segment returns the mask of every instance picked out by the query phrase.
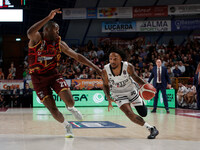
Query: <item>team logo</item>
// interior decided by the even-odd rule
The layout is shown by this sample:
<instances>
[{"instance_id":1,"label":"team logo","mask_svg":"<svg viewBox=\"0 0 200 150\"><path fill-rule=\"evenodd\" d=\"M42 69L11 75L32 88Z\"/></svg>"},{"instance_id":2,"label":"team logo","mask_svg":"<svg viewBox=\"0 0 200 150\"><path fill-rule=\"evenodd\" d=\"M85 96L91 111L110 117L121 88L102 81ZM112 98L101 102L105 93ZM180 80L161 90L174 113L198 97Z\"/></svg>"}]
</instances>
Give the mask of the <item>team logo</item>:
<instances>
[{"instance_id":1,"label":"team logo","mask_svg":"<svg viewBox=\"0 0 200 150\"><path fill-rule=\"evenodd\" d=\"M112 74L109 74L109 76L112 76Z\"/></svg>"},{"instance_id":2,"label":"team logo","mask_svg":"<svg viewBox=\"0 0 200 150\"><path fill-rule=\"evenodd\" d=\"M126 75L126 70L125 71L124 69L123 74Z\"/></svg>"},{"instance_id":3,"label":"team logo","mask_svg":"<svg viewBox=\"0 0 200 150\"><path fill-rule=\"evenodd\" d=\"M95 103L101 103L104 99L104 98L103 94L99 93L96 93L95 95L94 93L93 100Z\"/></svg>"}]
</instances>

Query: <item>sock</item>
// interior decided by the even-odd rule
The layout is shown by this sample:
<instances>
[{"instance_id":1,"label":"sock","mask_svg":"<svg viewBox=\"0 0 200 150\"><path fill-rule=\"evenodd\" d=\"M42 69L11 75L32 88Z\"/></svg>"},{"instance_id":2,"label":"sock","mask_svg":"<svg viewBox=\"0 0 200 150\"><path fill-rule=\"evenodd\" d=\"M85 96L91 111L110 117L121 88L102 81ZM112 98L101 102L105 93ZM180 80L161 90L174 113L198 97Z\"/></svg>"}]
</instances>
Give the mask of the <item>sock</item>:
<instances>
[{"instance_id":1,"label":"sock","mask_svg":"<svg viewBox=\"0 0 200 150\"><path fill-rule=\"evenodd\" d=\"M63 123L62 123L65 128L68 124L69 125L68 121L66 120L65 119Z\"/></svg>"},{"instance_id":2,"label":"sock","mask_svg":"<svg viewBox=\"0 0 200 150\"><path fill-rule=\"evenodd\" d=\"M149 125L146 121L145 124L143 126L148 129L153 128L153 126Z\"/></svg>"},{"instance_id":3,"label":"sock","mask_svg":"<svg viewBox=\"0 0 200 150\"><path fill-rule=\"evenodd\" d=\"M76 108L74 106L72 107L67 107L68 110L72 110Z\"/></svg>"}]
</instances>

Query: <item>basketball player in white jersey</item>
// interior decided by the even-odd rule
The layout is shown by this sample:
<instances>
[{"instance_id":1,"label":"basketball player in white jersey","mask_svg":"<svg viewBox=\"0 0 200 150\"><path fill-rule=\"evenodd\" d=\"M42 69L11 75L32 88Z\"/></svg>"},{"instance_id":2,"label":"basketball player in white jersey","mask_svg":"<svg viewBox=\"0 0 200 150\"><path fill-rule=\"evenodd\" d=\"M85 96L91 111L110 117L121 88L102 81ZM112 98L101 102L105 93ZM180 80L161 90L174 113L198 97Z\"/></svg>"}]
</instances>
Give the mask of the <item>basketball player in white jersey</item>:
<instances>
[{"instance_id":1,"label":"basketball player in white jersey","mask_svg":"<svg viewBox=\"0 0 200 150\"><path fill-rule=\"evenodd\" d=\"M112 49L109 54L109 64L105 65L102 73L103 81L103 89L106 96L109 102L108 110L113 109L112 102L115 102L118 106L125 114L131 121L141 126L143 126L149 130L151 134L146 138L151 139L155 139L155 138L159 133L156 127L150 125L144 121L142 117L145 117L147 114L147 109L142 99L139 95L138 88L139 90L139 85L147 84L136 74L136 73L133 65L125 61L121 60L125 58L125 54L121 51L116 49ZM136 109L139 115L135 114L132 109L131 106L132 104ZM110 98L110 94L111 92L111 96Z\"/></svg>"}]
</instances>

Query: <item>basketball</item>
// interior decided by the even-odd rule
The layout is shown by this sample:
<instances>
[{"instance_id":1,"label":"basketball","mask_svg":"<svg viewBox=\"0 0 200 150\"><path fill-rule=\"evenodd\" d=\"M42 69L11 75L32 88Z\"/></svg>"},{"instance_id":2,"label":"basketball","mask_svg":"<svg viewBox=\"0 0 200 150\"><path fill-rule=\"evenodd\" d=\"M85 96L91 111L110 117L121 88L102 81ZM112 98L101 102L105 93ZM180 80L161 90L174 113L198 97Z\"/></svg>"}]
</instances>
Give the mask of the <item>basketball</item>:
<instances>
[{"instance_id":1,"label":"basketball","mask_svg":"<svg viewBox=\"0 0 200 150\"><path fill-rule=\"evenodd\" d=\"M146 83L148 84L144 84L139 90L139 94L141 98L145 100L149 100L153 98L155 96L156 90L153 86L153 85Z\"/></svg>"}]
</instances>

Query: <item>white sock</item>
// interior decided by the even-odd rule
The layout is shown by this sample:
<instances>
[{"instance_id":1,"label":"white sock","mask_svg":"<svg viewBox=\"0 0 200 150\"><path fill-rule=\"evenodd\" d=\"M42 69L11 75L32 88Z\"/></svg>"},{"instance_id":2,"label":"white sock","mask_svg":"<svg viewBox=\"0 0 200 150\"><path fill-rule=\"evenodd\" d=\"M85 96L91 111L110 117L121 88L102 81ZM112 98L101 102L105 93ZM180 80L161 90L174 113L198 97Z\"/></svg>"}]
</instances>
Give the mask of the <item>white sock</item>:
<instances>
[{"instance_id":1,"label":"white sock","mask_svg":"<svg viewBox=\"0 0 200 150\"><path fill-rule=\"evenodd\" d=\"M146 121L145 124L143 126L148 129L153 128L153 126L149 125Z\"/></svg>"},{"instance_id":2,"label":"white sock","mask_svg":"<svg viewBox=\"0 0 200 150\"><path fill-rule=\"evenodd\" d=\"M72 107L67 107L68 110L72 110L76 108L74 106Z\"/></svg>"},{"instance_id":3,"label":"white sock","mask_svg":"<svg viewBox=\"0 0 200 150\"><path fill-rule=\"evenodd\" d=\"M63 123L62 123L65 128L68 124L69 125L68 121L66 120L65 119Z\"/></svg>"}]
</instances>

